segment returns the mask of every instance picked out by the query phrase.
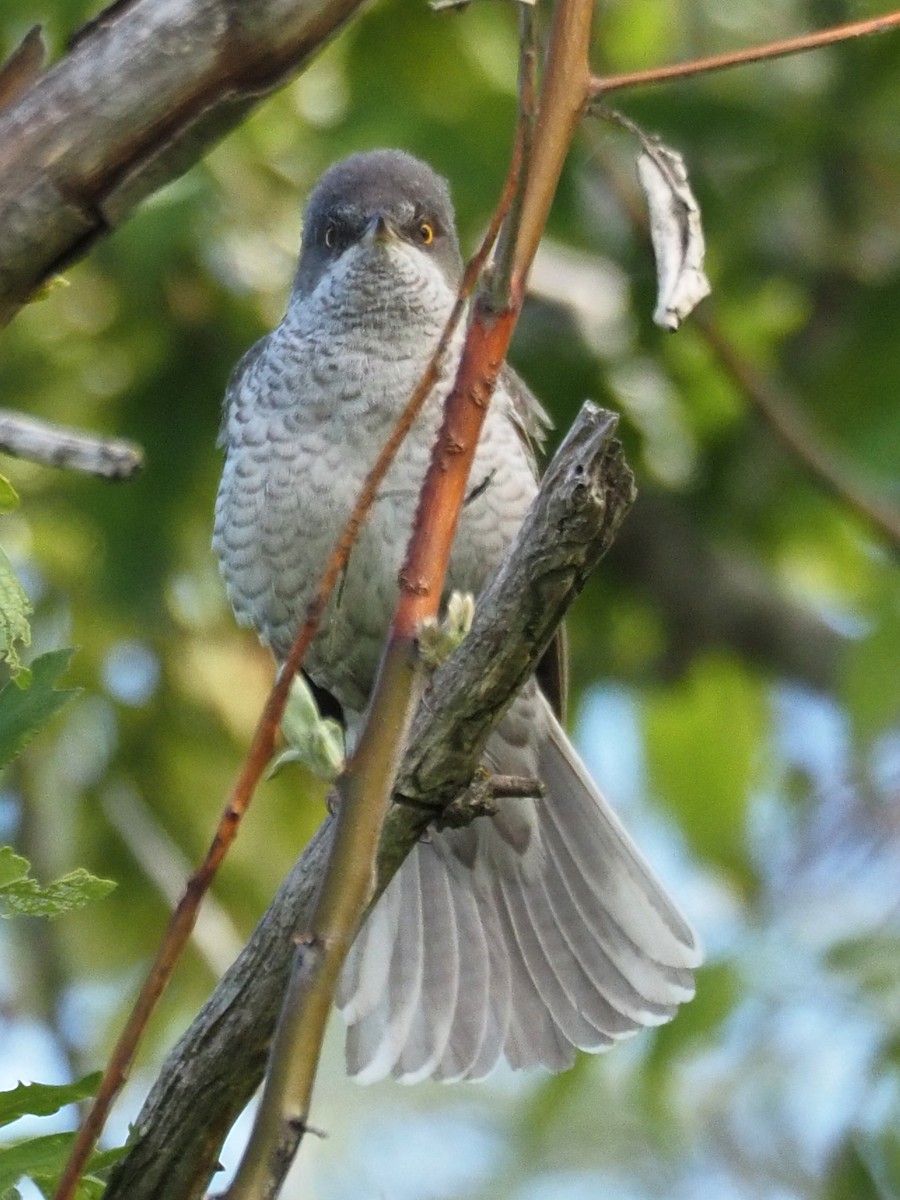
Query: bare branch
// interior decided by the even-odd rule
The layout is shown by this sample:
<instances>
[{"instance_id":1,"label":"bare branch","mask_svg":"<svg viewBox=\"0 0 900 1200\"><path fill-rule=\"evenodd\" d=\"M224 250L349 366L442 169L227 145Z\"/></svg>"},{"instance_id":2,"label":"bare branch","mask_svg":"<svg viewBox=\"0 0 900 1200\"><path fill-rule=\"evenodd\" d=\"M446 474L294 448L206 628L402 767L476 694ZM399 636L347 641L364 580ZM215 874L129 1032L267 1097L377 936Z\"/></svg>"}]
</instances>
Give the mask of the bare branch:
<instances>
[{"instance_id":1,"label":"bare branch","mask_svg":"<svg viewBox=\"0 0 900 1200\"><path fill-rule=\"evenodd\" d=\"M605 96L613 91L661 83L800 53L856 38L886 32L900 27L900 10L876 18L850 23L809 34L682 63L605 77L591 77L590 92L593 97Z\"/></svg>"},{"instance_id":2,"label":"bare branch","mask_svg":"<svg viewBox=\"0 0 900 1200\"><path fill-rule=\"evenodd\" d=\"M528 272L538 248L572 138L589 99L589 53L591 24L585 7L571 2L556 7L544 69L539 108L535 125L532 159L519 218L519 229L511 274L511 297L514 304L522 305Z\"/></svg>"},{"instance_id":3,"label":"bare branch","mask_svg":"<svg viewBox=\"0 0 900 1200\"><path fill-rule=\"evenodd\" d=\"M242 120L261 97L281 85L353 15L363 0L167 0L131 0L111 5L83 30L68 55L0 114L0 324L5 323L42 283L85 252L98 237L122 222L143 198L186 171L211 145Z\"/></svg>"},{"instance_id":4,"label":"bare branch","mask_svg":"<svg viewBox=\"0 0 900 1200\"><path fill-rule=\"evenodd\" d=\"M323 574L304 621L271 690L240 773L224 808L206 856L189 881L172 915L157 956L117 1042L92 1105L76 1139L54 1200L69 1200L88 1157L100 1134L113 1102L128 1075L142 1034L169 980L196 921L199 907L234 839L258 783L272 756L291 684L300 669L332 591L344 567L365 516L397 452L434 385L443 360L467 302L490 253L511 199L515 173L515 162L486 236L466 267L458 296L431 360L367 478Z\"/></svg>"},{"instance_id":5,"label":"bare branch","mask_svg":"<svg viewBox=\"0 0 900 1200\"><path fill-rule=\"evenodd\" d=\"M381 890L435 813L435 806L451 801L474 775L484 743L512 695L542 656L567 608L610 543L634 495L633 480L614 437L615 417L587 405L548 469L540 492L504 564L481 597L471 632L438 672L415 720L398 779L398 793L423 803L393 805L383 837L379 865ZM331 844L335 824L329 818L307 847L247 946L169 1058L135 1126L136 1145L114 1171L104 1200L197 1200L202 1196L226 1132L262 1078L268 1046L288 979L296 933L309 929L314 900Z\"/></svg>"},{"instance_id":6,"label":"bare branch","mask_svg":"<svg viewBox=\"0 0 900 1200\"><path fill-rule=\"evenodd\" d=\"M834 451L829 449L790 395L742 354L712 318L705 316L696 319L702 333L723 368L790 452L822 486L856 512L896 549L900 551L900 510L885 497L875 493L870 484Z\"/></svg>"},{"instance_id":7,"label":"bare branch","mask_svg":"<svg viewBox=\"0 0 900 1200\"><path fill-rule=\"evenodd\" d=\"M44 465L79 471L112 480L129 480L140 471L143 465L143 450L134 444L120 439L105 438L61 426L0 408L0 451Z\"/></svg>"}]
</instances>

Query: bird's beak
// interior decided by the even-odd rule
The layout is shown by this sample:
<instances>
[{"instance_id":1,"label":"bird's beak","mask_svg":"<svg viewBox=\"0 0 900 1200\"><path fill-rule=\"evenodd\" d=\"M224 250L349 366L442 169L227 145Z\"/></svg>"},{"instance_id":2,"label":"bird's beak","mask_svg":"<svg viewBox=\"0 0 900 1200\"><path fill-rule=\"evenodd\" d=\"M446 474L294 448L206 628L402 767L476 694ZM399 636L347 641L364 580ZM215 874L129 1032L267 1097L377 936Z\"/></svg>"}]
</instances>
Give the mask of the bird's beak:
<instances>
[{"instance_id":1,"label":"bird's beak","mask_svg":"<svg viewBox=\"0 0 900 1200\"><path fill-rule=\"evenodd\" d=\"M382 212L377 212L371 219L365 231L364 240L369 244L377 243L386 244L398 239L398 235Z\"/></svg>"}]
</instances>

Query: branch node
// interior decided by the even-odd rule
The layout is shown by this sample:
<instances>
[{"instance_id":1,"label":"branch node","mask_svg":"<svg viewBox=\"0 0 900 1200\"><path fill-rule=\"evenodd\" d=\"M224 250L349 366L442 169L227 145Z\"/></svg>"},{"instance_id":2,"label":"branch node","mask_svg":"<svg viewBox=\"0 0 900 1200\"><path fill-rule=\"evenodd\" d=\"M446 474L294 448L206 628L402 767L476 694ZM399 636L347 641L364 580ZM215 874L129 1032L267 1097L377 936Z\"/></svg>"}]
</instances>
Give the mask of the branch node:
<instances>
[{"instance_id":1,"label":"branch node","mask_svg":"<svg viewBox=\"0 0 900 1200\"><path fill-rule=\"evenodd\" d=\"M434 821L434 827L439 831L452 828L464 828L480 817L493 817L498 811L497 799L541 799L545 794L544 785L537 778L509 775L492 775L483 768L479 768L467 789L454 798L449 804L441 808Z\"/></svg>"}]
</instances>

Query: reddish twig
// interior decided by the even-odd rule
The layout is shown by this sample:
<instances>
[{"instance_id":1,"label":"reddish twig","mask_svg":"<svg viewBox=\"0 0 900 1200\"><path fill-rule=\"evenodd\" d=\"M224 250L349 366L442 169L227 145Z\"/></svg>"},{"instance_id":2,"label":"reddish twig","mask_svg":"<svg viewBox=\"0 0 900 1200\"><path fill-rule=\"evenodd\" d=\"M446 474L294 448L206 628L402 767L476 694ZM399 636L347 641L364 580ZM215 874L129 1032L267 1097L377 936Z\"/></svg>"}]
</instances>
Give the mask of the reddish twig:
<instances>
[{"instance_id":1,"label":"reddish twig","mask_svg":"<svg viewBox=\"0 0 900 1200\"><path fill-rule=\"evenodd\" d=\"M484 419L513 330L518 310L510 306L500 313L493 312L486 301L479 297L456 380L445 407L445 416L422 492L405 565L400 574L401 595L391 635L397 638L415 638L422 622L437 613L450 550L468 482L469 471Z\"/></svg>"},{"instance_id":2,"label":"reddish twig","mask_svg":"<svg viewBox=\"0 0 900 1200\"><path fill-rule=\"evenodd\" d=\"M428 366L366 480L309 605L304 622L277 677L257 725L244 763L223 811L206 857L189 881L184 894L172 916L159 951L115 1047L97 1093L77 1136L53 1200L70 1200L87 1161L103 1129L113 1101L127 1078L140 1038L172 974L195 923L197 911L235 837L256 788L273 753L290 686L317 631L321 617L348 558L363 521L392 462L436 382L443 357L492 248L514 192L515 170L508 177L498 208L479 247L466 266L456 302Z\"/></svg>"},{"instance_id":3,"label":"reddish twig","mask_svg":"<svg viewBox=\"0 0 900 1200\"><path fill-rule=\"evenodd\" d=\"M414 637L422 621L437 613L451 547L471 465L484 417L521 308L527 275L543 230L573 133L586 103L590 15L583 2L560 3L555 12L533 140L533 152L518 213L519 228L508 243L511 263L509 295L499 307L496 298L479 297L454 386L446 402L444 420L421 495L407 557L401 575L401 594L391 636L401 639ZM524 129L529 129L531 97L526 95Z\"/></svg>"},{"instance_id":4,"label":"reddish twig","mask_svg":"<svg viewBox=\"0 0 900 1200\"><path fill-rule=\"evenodd\" d=\"M400 584L397 609L369 703L367 719L352 759L338 783L340 799L333 842L309 930L294 960L289 986L270 1055L267 1079L247 1150L224 1200L253 1200L276 1195L306 1128L322 1037L341 965L375 889L377 852L396 772L425 673L415 649L420 623L438 612L449 555L481 427L520 310L528 268L540 238L575 125L586 99L592 0L559 0L555 11L531 160L522 164L522 204L514 204L519 228L506 242L510 256L510 295L498 306L489 289L480 293L420 497ZM520 94L520 117L517 129L518 159L532 121ZM523 54L520 84L534 79ZM518 180L515 162L509 179Z\"/></svg>"},{"instance_id":5,"label":"reddish twig","mask_svg":"<svg viewBox=\"0 0 900 1200\"><path fill-rule=\"evenodd\" d=\"M195 923L197 910L230 846L273 751L292 680L301 667L329 599L348 558L363 521L392 462L433 387L451 339L492 248L514 193L520 151L518 147L501 199L481 244L466 266L456 302L428 366L366 480L309 605L304 622L277 677L256 728L248 753L222 814L207 855L186 886L186 890L172 916L162 944L114 1050L100 1087L77 1137L53 1200L71 1200L77 1182L106 1122L112 1102L125 1081L143 1031L168 982Z\"/></svg>"},{"instance_id":6,"label":"reddish twig","mask_svg":"<svg viewBox=\"0 0 900 1200\"><path fill-rule=\"evenodd\" d=\"M538 103L538 58L535 8L522 2L519 7L520 56L518 78L518 92L519 114L517 132L518 151L521 163L526 165L523 169L521 179L523 186L516 188L509 210L508 217L500 234L490 285L490 292L494 308L502 308L511 292L514 253L521 222L522 206L524 202L524 183L528 175L527 165L531 162Z\"/></svg>"},{"instance_id":7,"label":"reddish twig","mask_svg":"<svg viewBox=\"0 0 900 1200\"><path fill-rule=\"evenodd\" d=\"M338 799L334 837L309 928L299 945L270 1053L265 1084L248 1144L235 1177L222 1200L275 1196L295 1154L305 1130L324 1030L341 964L372 894L375 860L395 774L417 698L418 665L411 647L418 627L408 639L390 639L370 701L369 714L352 759L337 784ZM467 266L462 287L468 296L486 261L487 253L516 199L527 141L525 118L520 118L506 182L482 248ZM397 441L382 470L374 469L360 498L357 527L373 498L396 449L415 417L402 420L402 436L396 428L392 439ZM406 410L415 402L417 413L438 376L432 363ZM470 329L463 352L464 360L475 330Z\"/></svg>"},{"instance_id":8,"label":"reddish twig","mask_svg":"<svg viewBox=\"0 0 900 1200\"><path fill-rule=\"evenodd\" d=\"M875 18L849 23L813 33L677 64L603 77L591 77L590 90L593 97L603 96L613 91L666 82L809 51L851 39L889 31L900 26L900 10Z\"/></svg>"}]
</instances>

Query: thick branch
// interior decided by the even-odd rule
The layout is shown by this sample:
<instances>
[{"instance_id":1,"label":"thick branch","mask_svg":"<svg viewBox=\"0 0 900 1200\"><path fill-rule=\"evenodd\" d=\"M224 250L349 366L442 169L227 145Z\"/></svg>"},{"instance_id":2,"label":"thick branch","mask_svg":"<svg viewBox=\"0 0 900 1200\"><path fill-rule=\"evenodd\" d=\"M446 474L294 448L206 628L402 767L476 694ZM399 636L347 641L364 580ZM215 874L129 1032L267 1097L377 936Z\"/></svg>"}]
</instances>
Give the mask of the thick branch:
<instances>
[{"instance_id":1,"label":"thick branch","mask_svg":"<svg viewBox=\"0 0 900 1200\"><path fill-rule=\"evenodd\" d=\"M398 781L400 794L438 804L450 801L473 775L482 746L509 699L540 658L570 602L612 540L634 494L632 476L613 437L615 418L588 405L551 465L539 495L507 559L481 599L471 633L434 678L432 688L415 721ZM202 1195L226 1132L259 1083L265 1067L267 1049L288 978L295 933L307 928L318 883L328 854L333 824L327 820L294 868L249 943L168 1060L136 1125L139 1142L114 1173L105 1200L188 1200ZM389 817L380 860L382 887L414 843L430 816L418 805L397 804Z\"/></svg>"},{"instance_id":2,"label":"thick branch","mask_svg":"<svg viewBox=\"0 0 900 1200\"><path fill-rule=\"evenodd\" d=\"M46 280L86 250L95 239L124 220L141 199L189 169L215 141L241 121L262 96L279 86L337 31L361 5L362 0L166 0L119 0L82 31L69 54L0 114L0 325Z\"/></svg>"}]
</instances>

